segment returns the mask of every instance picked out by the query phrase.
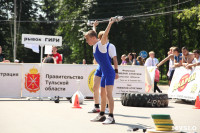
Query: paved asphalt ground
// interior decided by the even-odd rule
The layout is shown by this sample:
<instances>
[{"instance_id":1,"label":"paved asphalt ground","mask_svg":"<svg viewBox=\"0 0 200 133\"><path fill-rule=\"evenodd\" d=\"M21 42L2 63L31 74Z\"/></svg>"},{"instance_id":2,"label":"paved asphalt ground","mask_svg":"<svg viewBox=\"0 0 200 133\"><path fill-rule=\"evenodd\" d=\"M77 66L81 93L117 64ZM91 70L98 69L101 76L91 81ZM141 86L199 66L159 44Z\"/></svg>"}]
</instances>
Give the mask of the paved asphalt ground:
<instances>
[{"instance_id":1,"label":"paved asphalt ground","mask_svg":"<svg viewBox=\"0 0 200 133\"><path fill-rule=\"evenodd\" d=\"M130 130L133 128L154 128L154 124L151 118L151 114L170 114L173 120L177 130L193 133L196 132L200 133L200 110L192 109L193 105L182 103L171 99L169 103L169 107L165 108L154 108L132 107L128 107L122 106L120 99L115 99L115 116L116 124L110 125L103 125L102 123L94 122L90 122L90 118L91 119L97 116L97 114L92 114L86 113L93 108L93 100L85 100L83 105L81 105L82 109L73 109L72 104L67 101L62 101L57 104L52 101L31 101L11 99L0 99L0 133L119 133L134 132ZM167 92L168 86L160 86L163 92ZM142 132L140 129L137 133Z\"/></svg>"}]
</instances>

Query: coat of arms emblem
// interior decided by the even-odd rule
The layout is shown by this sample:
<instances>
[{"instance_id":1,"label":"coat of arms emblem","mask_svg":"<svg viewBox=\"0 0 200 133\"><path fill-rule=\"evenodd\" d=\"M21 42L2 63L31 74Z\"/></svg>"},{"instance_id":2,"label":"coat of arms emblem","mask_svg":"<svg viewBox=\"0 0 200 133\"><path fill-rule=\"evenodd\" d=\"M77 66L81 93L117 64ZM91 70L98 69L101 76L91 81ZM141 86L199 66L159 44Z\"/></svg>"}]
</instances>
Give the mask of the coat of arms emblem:
<instances>
[{"instance_id":1,"label":"coat of arms emblem","mask_svg":"<svg viewBox=\"0 0 200 133\"><path fill-rule=\"evenodd\" d=\"M37 69L33 67L34 68L30 69L28 74L25 74L25 86L26 90L28 90L29 92L33 92L36 93L39 89L40 91L40 74L39 74Z\"/></svg>"}]
</instances>

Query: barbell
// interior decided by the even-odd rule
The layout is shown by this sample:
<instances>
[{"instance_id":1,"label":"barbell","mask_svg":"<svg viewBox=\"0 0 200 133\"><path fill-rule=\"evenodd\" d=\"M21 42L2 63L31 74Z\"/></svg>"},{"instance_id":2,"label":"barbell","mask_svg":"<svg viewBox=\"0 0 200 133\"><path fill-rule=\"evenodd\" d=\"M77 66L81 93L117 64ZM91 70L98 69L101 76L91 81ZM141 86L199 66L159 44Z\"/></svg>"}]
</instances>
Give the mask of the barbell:
<instances>
[{"instance_id":1,"label":"barbell","mask_svg":"<svg viewBox=\"0 0 200 133\"><path fill-rule=\"evenodd\" d=\"M118 22L124 19L124 17L122 16L117 16L113 17L113 20L116 22ZM88 20L87 25L89 26L93 26L93 25L95 21L92 21ZM109 19L105 19L107 20L103 20L97 21L100 23L104 23L109 21Z\"/></svg>"}]
</instances>

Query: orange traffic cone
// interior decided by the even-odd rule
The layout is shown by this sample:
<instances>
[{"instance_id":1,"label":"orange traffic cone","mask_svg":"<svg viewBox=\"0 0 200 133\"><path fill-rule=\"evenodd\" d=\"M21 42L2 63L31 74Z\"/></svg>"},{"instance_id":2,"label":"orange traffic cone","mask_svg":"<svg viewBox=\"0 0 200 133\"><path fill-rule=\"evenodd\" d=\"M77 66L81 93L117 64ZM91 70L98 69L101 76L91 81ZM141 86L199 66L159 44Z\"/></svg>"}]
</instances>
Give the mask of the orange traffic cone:
<instances>
[{"instance_id":1,"label":"orange traffic cone","mask_svg":"<svg viewBox=\"0 0 200 133\"><path fill-rule=\"evenodd\" d=\"M74 106L71 108L83 108L81 107L80 107L78 95L77 93L75 97Z\"/></svg>"},{"instance_id":2,"label":"orange traffic cone","mask_svg":"<svg viewBox=\"0 0 200 133\"><path fill-rule=\"evenodd\" d=\"M196 109L200 109L200 103L199 96L197 96L195 104L195 107L192 108Z\"/></svg>"}]
</instances>

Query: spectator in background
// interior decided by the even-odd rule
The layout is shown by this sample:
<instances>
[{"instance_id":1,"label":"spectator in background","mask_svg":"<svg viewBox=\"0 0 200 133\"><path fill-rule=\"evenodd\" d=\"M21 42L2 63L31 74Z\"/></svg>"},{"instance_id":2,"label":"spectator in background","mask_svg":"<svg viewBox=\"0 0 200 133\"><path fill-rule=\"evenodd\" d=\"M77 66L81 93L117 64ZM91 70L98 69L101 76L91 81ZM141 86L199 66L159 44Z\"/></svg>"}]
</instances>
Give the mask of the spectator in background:
<instances>
[{"instance_id":1,"label":"spectator in background","mask_svg":"<svg viewBox=\"0 0 200 133\"><path fill-rule=\"evenodd\" d=\"M128 54L129 61L132 65L133 62L133 54L131 53Z\"/></svg>"},{"instance_id":2,"label":"spectator in background","mask_svg":"<svg viewBox=\"0 0 200 133\"><path fill-rule=\"evenodd\" d=\"M82 64L86 64L86 60L84 59L83 58Z\"/></svg>"},{"instance_id":3,"label":"spectator in background","mask_svg":"<svg viewBox=\"0 0 200 133\"><path fill-rule=\"evenodd\" d=\"M56 64L62 64L62 59L61 55L57 52L57 47L55 46L52 47L52 52L53 56L56 60Z\"/></svg>"},{"instance_id":4,"label":"spectator in background","mask_svg":"<svg viewBox=\"0 0 200 133\"><path fill-rule=\"evenodd\" d=\"M20 60L16 59L15 58L14 63L19 63L19 61Z\"/></svg>"},{"instance_id":5,"label":"spectator in background","mask_svg":"<svg viewBox=\"0 0 200 133\"><path fill-rule=\"evenodd\" d=\"M138 56L137 59L137 64L135 65L139 65L144 66L144 62L142 57L140 56Z\"/></svg>"},{"instance_id":6,"label":"spectator in background","mask_svg":"<svg viewBox=\"0 0 200 133\"><path fill-rule=\"evenodd\" d=\"M167 61L169 60L169 69L167 75L168 79L168 83L170 86L172 78L175 70L174 65L174 61L173 48L175 47L171 47L170 50L169 52L168 50L168 56L164 59L158 64L157 63L157 67L159 67Z\"/></svg>"},{"instance_id":7,"label":"spectator in background","mask_svg":"<svg viewBox=\"0 0 200 133\"><path fill-rule=\"evenodd\" d=\"M5 60L5 56L2 52L2 47L0 45L0 62L4 62Z\"/></svg>"},{"instance_id":8,"label":"spectator in background","mask_svg":"<svg viewBox=\"0 0 200 133\"><path fill-rule=\"evenodd\" d=\"M2 47L0 45L0 63L10 63L10 61L9 60L5 60L5 56L2 52Z\"/></svg>"},{"instance_id":9,"label":"spectator in background","mask_svg":"<svg viewBox=\"0 0 200 133\"><path fill-rule=\"evenodd\" d=\"M193 50L194 57L194 61L193 59L192 64L189 64L185 67L188 69L192 68L194 66L200 66L200 51L198 50Z\"/></svg>"},{"instance_id":10,"label":"spectator in background","mask_svg":"<svg viewBox=\"0 0 200 133\"><path fill-rule=\"evenodd\" d=\"M178 47L174 47L173 51L174 59L174 67L178 67L182 66L182 53L180 53L180 51Z\"/></svg>"},{"instance_id":11,"label":"spectator in background","mask_svg":"<svg viewBox=\"0 0 200 133\"><path fill-rule=\"evenodd\" d=\"M53 56L53 54L48 54L47 56L43 61L43 63L51 63L56 64L56 60Z\"/></svg>"},{"instance_id":12,"label":"spectator in background","mask_svg":"<svg viewBox=\"0 0 200 133\"><path fill-rule=\"evenodd\" d=\"M185 68L188 64L192 64L192 62L194 59L194 54L189 52L188 49L189 48L183 47L182 48L182 53L183 55L182 60L182 64Z\"/></svg>"},{"instance_id":13,"label":"spectator in background","mask_svg":"<svg viewBox=\"0 0 200 133\"><path fill-rule=\"evenodd\" d=\"M137 57L136 53L132 53L133 58L133 62L132 65L137 65Z\"/></svg>"},{"instance_id":14,"label":"spectator in background","mask_svg":"<svg viewBox=\"0 0 200 133\"><path fill-rule=\"evenodd\" d=\"M157 58L155 58L155 53L152 51L150 51L149 54L149 59L148 57L145 63L145 66L149 67L152 66L156 66L159 62ZM158 82L154 81L154 92L156 92L156 90L160 93L162 93L162 91L158 88L157 83Z\"/></svg>"},{"instance_id":15,"label":"spectator in background","mask_svg":"<svg viewBox=\"0 0 200 133\"><path fill-rule=\"evenodd\" d=\"M155 53L152 51L150 51L149 54L149 59L148 57L145 63L145 66L148 66L146 67L151 66L156 66L159 62L157 58L155 58Z\"/></svg>"},{"instance_id":16,"label":"spectator in background","mask_svg":"<svg viewBox=\"0 0 200 133\"><path fill-rule=\"evenodd\" d=\"M125 59L126 63L126 65L132 65L132 61L131 63L129 59L131 59L127 56Z\"/></svg>"},{"instance_id":17,"label":"spectator in background","mask_svg":"<svg viewBox=\"0 0 200 133\"><path fill-rule=\"evenodd\" d=\"M121 61L122 59L121 65L126 65L127 64L126 61L126 55L124 53L121 57Z\"/></svg>"}]
</instances>

